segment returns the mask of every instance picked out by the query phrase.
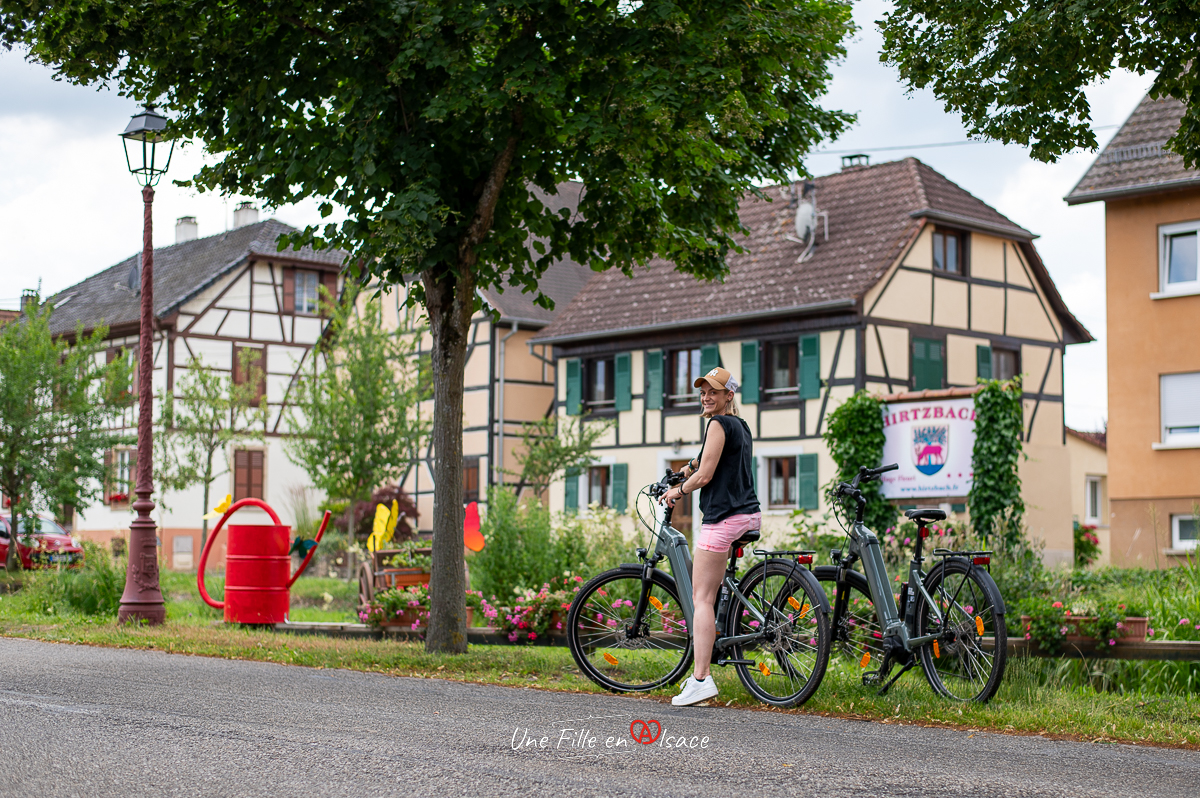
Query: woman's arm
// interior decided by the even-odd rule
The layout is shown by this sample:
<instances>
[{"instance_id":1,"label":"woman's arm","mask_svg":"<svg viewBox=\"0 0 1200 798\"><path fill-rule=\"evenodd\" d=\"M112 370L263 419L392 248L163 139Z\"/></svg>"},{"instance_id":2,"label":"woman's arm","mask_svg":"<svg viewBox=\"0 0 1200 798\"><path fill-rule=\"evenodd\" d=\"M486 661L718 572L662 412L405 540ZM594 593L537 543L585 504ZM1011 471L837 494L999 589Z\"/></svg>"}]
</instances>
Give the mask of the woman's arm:
<instances>
[{"instance_id":1,"label":"woman's arm","mask_svg":"<svg viewBox=\"0 0 1200 798\"><path fill-rule=\"evenodd\" d=\"M673 507L674 501L701 488L712 480L716 467L721 455L725 441L725 433L722 425L714 419L710 419L705 435L705 443L701 458L699 469L680 485L668 492L664 497Z\"/></svg>"}]
</instances>

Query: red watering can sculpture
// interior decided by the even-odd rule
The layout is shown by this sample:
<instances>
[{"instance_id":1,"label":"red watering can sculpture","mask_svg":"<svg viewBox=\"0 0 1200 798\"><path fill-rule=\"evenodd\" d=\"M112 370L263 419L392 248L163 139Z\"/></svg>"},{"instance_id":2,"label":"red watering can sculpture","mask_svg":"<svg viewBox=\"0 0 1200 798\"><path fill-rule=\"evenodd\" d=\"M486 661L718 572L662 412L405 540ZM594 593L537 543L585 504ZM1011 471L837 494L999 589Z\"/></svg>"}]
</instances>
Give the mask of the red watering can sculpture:
<instances>
[{"instance_id":1,"label":"red watering can sculpture","mask_svg":"<svg viewBox=\"0 0 1200 798\"><path fill-rule=\"evenodd\" d=\"M307 567L330 519L330 512L326 512L315 539L308 548L307 554L295 574L289 575L291 562L289 551L290 528L282 524L273 509L260 499L248 498L234 503L222 516L210 535L199 560L197 579L200 596L210 606L224 610L224 621L247 624L273 624L287 621L290 599L289 588ZM204 575L206 560L220 529L234 512L245 506L256 506L266 511L275 525L230 525L226 565L225 601L214 601L205 590Z\"/></svg>"}]
</instances>

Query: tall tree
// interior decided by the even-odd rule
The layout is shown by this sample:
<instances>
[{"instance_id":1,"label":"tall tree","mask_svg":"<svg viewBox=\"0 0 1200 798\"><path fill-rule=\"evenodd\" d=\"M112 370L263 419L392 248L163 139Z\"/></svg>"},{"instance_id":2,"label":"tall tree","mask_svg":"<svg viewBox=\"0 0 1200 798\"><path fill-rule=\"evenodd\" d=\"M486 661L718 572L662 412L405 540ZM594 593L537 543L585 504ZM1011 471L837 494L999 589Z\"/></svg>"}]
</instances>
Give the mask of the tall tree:
<instances>
[{"instance_id":1,"label":"tall tree","mask_svg":"<svg viewBox=\"0 0 1200 798\"><path fill-rule=\"evenodd\" d=\"M202 516L210 510L211 488L215 480L229 472L231 450L236 444L264 439L267 414L261 388L264 373L254 351L243 348L239 352L240 361L238 372L245 377L236 381L231 373L218 372L207 368L200 357L192 358L175 386L174 395L161 396L156 453L156 483L160 484L160 494L170 490L183 490L195 485L203 486ZM203 517L201 548L206 544L209 520Z\"/></svg>"},{"instance_id":2,"label":"tall tree","mask_svg":"<svg viewBox=\"0 0 1200 798\"><path fill-rule=\"evenodd\" d=\"M106 364L104 355L106 330L102 325L87 336L77 329L72 346L64 335L56 339L50 333L49 321L53 308L49 305L30 304L23 318L0 329L0 490L11 499L11 538L5 568L11 572L20 568L16 535L19 517L29 518L38 510L57 510L65 505L80 509L101 494L107 477L103 454L114 446L131 440L113 429L113 425L131 403L131 367L124 357Z\"/></svg>"},{"instance_id":3,"label":"tall tree","mask_svg":"<svg viewBox=\"0 0 1200 798\"><path fill-rule=\"evenodd\" d=\"M1172 96L1188 105L1184 118L1168 145L1194 169L1200 161L1200 74L1193 68L1200 34L1200 13L1195 4L1160 0L1080 0L1067 4L1029 0L1002 3L995 0L896 0L893 10L879 21L884 33L883 59L898 67L902 78L913 88L929 87L949 111L959 113L971 134L1030 147L1031 157L1049 162L1076 148L1096 149L1097 144L1085 88L1121 67L1139 74L1158 73L1151 92L1156 96Z\"/></svg>"},{"instance_id":4,"label":"tall tree","mask_svg":"<svg viewBox=\"0 0 1200 798\"><path fill-rule=\"evenodd\" d=\"M292 237L292 243L334 244L350 250L360 267L393 284L415 276L409 296L427 309L431 332L436 464L431 616L426 641L430 651L466 650L462 533L462 402L469 319L479 305L478 288L503 285L534 293L545 308L553 305L536 287L548 264L565 255L598 268L632 269L661 256L685 273L712 280L726 274L725 256L741 231L738 202L763 182L791 177L812 145L841 131L852 117L817 105L852 26L849 0L481 0L465 4L446 0L288 0L259 4L198 0L97 4L89 0L0 0L0 41L20 44L67 79L85 83L108 81L137 98L159 100L174 116L174 130L202 140L217 161L196 174L193 186L259 197L274 205L315 197L346 210L346 222L309 228ZM578 215L549 209L530 188L552 193L567 178L585 184Z\"/></svg>"},{"instance_id":5,"label":"tall tree","mask_svg":"<svg viewBox=\"0 0 1200 798\"><path fill-rule=\"evenodd\" d=\"M359 292L351 284L336 307L326 304L331 316L328 332L315 352L311 367L296 382L288 412L289 427L294 434L284 443L288 458L305 470L315 486L333 499L347 501L346 519L349 541L354 539L356 504L369 501L376 489L391 481L400 481L417 458L420 443L428 437L429 423L420 413L420 403L429 396L423 360L417 354L417 343L423 330L408 322L395 331L384 328L380 299L371 298L359 303Z\"/></svg>"}]
</instances>

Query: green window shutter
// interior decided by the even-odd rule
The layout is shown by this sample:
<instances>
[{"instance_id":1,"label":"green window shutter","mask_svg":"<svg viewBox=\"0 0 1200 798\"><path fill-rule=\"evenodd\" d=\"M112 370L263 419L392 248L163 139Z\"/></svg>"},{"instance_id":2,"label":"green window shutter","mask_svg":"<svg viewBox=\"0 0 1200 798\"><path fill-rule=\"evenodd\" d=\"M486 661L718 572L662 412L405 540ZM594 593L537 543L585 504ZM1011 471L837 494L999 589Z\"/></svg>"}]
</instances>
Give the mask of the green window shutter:
<instances>
[{"instance_id":1,"label":"green window shutter","mask_svg":"<svg viewBox=\"0 0 1200 798\"><path fill-rule=\"evenodd\" d=\"M578 508L579 469L571 468L567 468L565 478L565 510L576 511Z\"/></svg>"},{"instance_id":2,"label":"green window shutter","mask_svg":"<svg viewBox=\"0 0 1200 798\"><path fill-rule=\"evenodd\" d=\"M801 509L814 510L818 508L818 487L817 454L800 454L798 458L798 504Z\"/></svg>"},{"instance_id":3,"label":"green window shutter","mask_svg":"<svg viewBox=\"0 0 1200 798\"><path fill-rule=\"evenodd\" d=\"M815 335L801 337L799 344L800 357L799 368L799 398L804 399L812 399L819 398L821 389L820 378L820 355L819 336Z\"/></svg>"},{"instance_id":4,"label":"green window shutter","mask_svg":"<svg viewBox=\"0 0 1200 798\"><path fill-rule=\"evenodd\" d=\"M705 375L710 371L720 365L719 349L716 344L702 346L701 349L700 374Z\"/></svg>"},{"instance_id":5,"label":"green window shutter","mask_svg":"<svg viewBox=\"0 0 1200 798\"><path fill-rule=\"evenodd\" d=\"M611 466L613 506L618 512L625 513L627 508L627 500L628 468L627 464L619 463Z\"/></svg>"},{"instance_id":6,"label":"green window shutter","mask_svg":"<svg viewBox=\"0 0 1200 798\"><path fill-rule=\"evenodd\" d=\"M986 345L977 345L977 377L981 379L992 379L992 358L991 347Z\"/></svg>"},{"instance_id":7,"label":"green window shutter","mask_svg":"<svg viewBox=\"0 0 1200 798\"><path fill-rule=\"evenodd\" d=\"M577 359L566 360L566 411L568 415L579 415L581 411L582 389L581 361Z\"/></svg>"},{"instance_id":8,"label":"green window shutter","mask_svg":"<svg viewBox=\"0 0 1200 798\"><path fill-rule=\"evenodd\" d=\"M913 338L913 374L914 382L913 389L917 391L929 389L936 390L943 388L943 365L941 353L941 342L925 339Z\"/></svg>"},{"instance_id":9,"label":"green window shutter","mask_svg":"<svg viewBox=\"0 0 1200 798\"><path fill-rule=\"evenodd\" d=\"M760 377L760 359L758 341L751 342L743 342L741 350L742 372L741 400L743 404L759 403Z\"/></svg>"},{"instance_id":10,"label":"green window shutter","mask_svg":"<svg viewBox=\"0 0 1200 798\"><path fill-rule=\"evenodd\" d=\"M631 362L631 353L620 353L615 356L614 363L614 387L615 409L619 411L628 411L632 409Z\"/></svg>"},{"instance_id":11,"label":"green window shutter","mask_svg":"<svg viewBox=\"0 0 1200 798\"><path fill-rule=\"evenodd\" d=\"M645 405L646 409L661 409L663 405L663 352L659 350L646 351L646 372Z\"/></svg>"}]
</instances>

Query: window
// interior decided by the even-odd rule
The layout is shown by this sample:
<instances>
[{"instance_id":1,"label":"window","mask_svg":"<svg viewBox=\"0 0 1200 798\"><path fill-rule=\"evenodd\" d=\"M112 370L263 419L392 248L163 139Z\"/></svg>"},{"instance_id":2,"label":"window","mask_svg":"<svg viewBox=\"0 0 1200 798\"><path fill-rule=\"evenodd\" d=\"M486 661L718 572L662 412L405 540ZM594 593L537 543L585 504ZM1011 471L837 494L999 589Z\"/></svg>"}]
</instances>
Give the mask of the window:
<instances>
[{"instance_id":1,"label":"window","mask_svg":"<svg viewBox=\"0 0 1200 798\"><path fill-rule=\"evenodd\" d=\"M132 501L134 489L136 485L136 450L130 449L116 449L106 453L104 463L109 480L105 492L105 503L112 505L122 505Z\"/></svg>"},{"instance_id":2,"label":"window","mask_svg":"<svg viewBox=\"0 0 1200 798\"><path fill-rule=\"evenodd\" d=\"M769 399L790 398L798 394L798 343L773 343L767 345L767 383L766 394Z\"/></svg>"},{"instance_id":3,"label":"window","mask_svg":"<svg viewBox=\"0 0 1200 798\"><path fill-rule=\"evenodd\" d=\"M190 570L193 566L194 538L189 535L176 535L172 541L172 568L179 570Z\"/></svg>"},{"instance_id":4,"label":"window","mask_svg":"<svg viewBox=\"0 0 1200 798\"><path fill-rule=\"evenodd\" d=\"M992 353L992 373L994 378L1000 380L1010 380L1020 372L1019 363L1019 352L1014 350L993 348Z\"/></svg>"},{"instance_id":5,"label":"window","mask_svg":"<svg viewBox=\"0 0 1200 798\"><path fill-rule=\"evenodd\" d=\"M1163 375L1160 379L1162 430L1162 442L1166 444L1200 445L1200 371L1186 374Z\"/></svg>"},{"instance_id":6,"label":"window","mask_svg":"<svg viewBox=\"0 0 1200 798\"><path fill-rule=\"evenodd\" d=\"M584 400L591 409L611 409L615 406L614 391L614 358L589 360L585 365Z\"/></svg>"},{"instance_id":7,"label":"window","mask_svg":"<svg viewBox=\"0 0 1200 798\"><path fill-rule=\"evenodd\" d=\"M606 466L593 466L588 469L588 505L595 503L603 507L612 507L612 489L610 468Z\"/></svg>"},{"instance_id":8,"label":"window","mask_svg":"<svg viewBox=\"0 0 1200 798\"><path fill-rule=\"evenodd\" d=\"M316 315L319 309L319 292L318 287L320 282L318 273L313 271L295 270L295 289L294 312L299 314Z\"/></svg>"},{"instance_id":9,"label":"window","mask_svg":"<svg viewBox=\"0 0 1200 798\"><path fill-rule=\"evenodd\" d=\"M818 503L817 474L817 454L802 454L797 456L769 458L767 462L768 468L768 508L786 508L817 509Z\"/></svg>"},{"instance_id":10,"label":"window","mask_svg":"<svg viewBox=\"0 0 1200 798\"><path fill-rule=\"evenodd\" d=\"M669 398L671 406L699 406L698 392L693 386L694 381L701 375L701 348L675 351L670 355L670 393Z\"/></svg>"},{"instance_id":11,"label":"window","mask_svg":"<svg viewBox=\"0 0 1200 798\"><path fill-rule=\"evenodd\" d=\"M234 454L234 502L246 498L264 499L263 477L264 452L259 450L236 450Z\"/></svg>"},{"instance_id":12,"label":"window","mask_svg":"<svg viewBox=\"0 0 1200 798\"><path fill-rule=\"evenodd\" d=\"M1196 549L1200 540L1200 531L1197 527L1199 523L1196 515L1171 515L1172 535L1172 547L1176 549Z\"/></svg>"},{"instance_id":13,"label":"window","mask_svg":"<svg viewBox=\"0 0 1200 798\"><path fill-rule=\"evenodd\" d=\"M1191 222L1183 224L1169 225L1160 228L1161 289L1163 293L1181 292L1188 293L1200 290L1200 254L1198 244L1198 233L1200 222Z\"/></svg>"},{"instance_id":14,"label":"window","mask_svg":"<svg viewBox=\"0 0 1200 798\"><path fill-rule=\"evenodd\" d=\"M917 391L929 389L935 390L943 388L944 374L944 345L941 341L914 338L912 348L912 362L913 390Z\"/></svg>"},{"instance_id":15,"label":"window","mask_svg":"<svg viewBox=\"0 0 1200 798\"><path fill-rule=\"evenodd\" d=\"M256 380L257 384L255 392L251 399L251 404L255 406L259 405L266 391L266 381L264 349L252 347L234 346L233 383L237 385L244 385Z\"/></svg>"},{"instance_id":16,"label":"window","mask_svg":"<svg viewBox=\"0 0 1200 798\"><path fill-rule=\"evenodd\" d=\"M1102 478L1097 476L1088 476L1085 483L1085 523L1095 525L1102 525L1101 503L1102 495Z\"/></svg>"},{"instance_id":17,"label":"window","mask_svg":"<svg viewBox=\"0 0 1200 798\"><path fill-rule=\"evenodd\" d=\"M480 459L477 457L464 458L463 468L464 504L479 501L479 493Z\"/></svg>"},{"instance_id":18,"label":"window","mask_svg":"<svg viewBox=\"0 0 1200 798\"><path fill-rule=\"evenodd\" d=\"M966 234L957 232L938 229L933 233L933 269L955 274L965 274L965 250Z\"/></svg>"}]
</instances>

